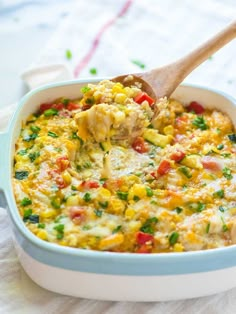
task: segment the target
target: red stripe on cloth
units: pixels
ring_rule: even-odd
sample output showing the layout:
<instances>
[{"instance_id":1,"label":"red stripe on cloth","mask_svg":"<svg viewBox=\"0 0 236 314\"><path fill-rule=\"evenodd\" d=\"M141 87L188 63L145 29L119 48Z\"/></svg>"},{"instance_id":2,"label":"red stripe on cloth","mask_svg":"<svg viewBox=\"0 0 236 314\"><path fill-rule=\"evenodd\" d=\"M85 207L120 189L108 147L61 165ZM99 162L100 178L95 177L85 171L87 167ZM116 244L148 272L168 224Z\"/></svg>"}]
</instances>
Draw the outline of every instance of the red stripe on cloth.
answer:
<instances>
[{"instance_id":1,"label":"red stripe on cloth","mask_svg":"<svg viewBox=\"0 0 236 314\"><path fill-rule=\"evenodd\" d=\"M124 5L119 13L113 18L104 24L100 30L97 34L93 41L91 46L88 52L76 67L75 66L74 73L74 77L78 77L78 76L83 69L89 62L96 50L100 42L102 36L105 31L116 22L117 19L121 17L126 13L133 1L134 0L128 0Z\"/></svg>"}]
</instances>

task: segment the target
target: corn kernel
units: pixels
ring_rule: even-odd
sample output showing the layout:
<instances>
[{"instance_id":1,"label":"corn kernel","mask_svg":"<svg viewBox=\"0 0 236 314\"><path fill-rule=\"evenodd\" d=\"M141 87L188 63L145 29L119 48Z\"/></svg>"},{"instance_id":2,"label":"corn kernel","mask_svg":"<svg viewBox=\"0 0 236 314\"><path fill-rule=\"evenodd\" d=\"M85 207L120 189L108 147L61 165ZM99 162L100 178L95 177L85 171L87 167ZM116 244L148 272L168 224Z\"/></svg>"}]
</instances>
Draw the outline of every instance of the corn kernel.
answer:
<instances>
[{"instance_id":1,"label":"corn kernel","mask_svg":"<svg viewBox=\"0 0 236 314\"><path fill-rule=\"evenodd\" d=\"M116 214L120 214L124 211L125 207L125 204L121 201L123 200L116 199L112 199L110 203L109 204L109 211L112 213Z\"/></svg>"},{"instance_id":2,"label":"corn kernel","mask_svg":"<svg viewBox=\"0 0 236 314\"><path fill-rule=\"evenodd\" d=\"M132 200L134 196L138 196L141 199L145 198L147 196L147 192L145 186L141 184L135 184L130 188L129 193L129 197L128 195L129 200Z\"/></svg>"},{"instance_id":3,"label":"corn kernel","mask_svg":"<svg viewBox=\"0 0 236 314\"><path fill-rule=\"evenodd\" d=\"M125 211L125 218L129 220L133 218L135 214L135 213L134 209L130 208L126 208L128 209Z\"/></svg>"},{"instance_id":4,"label":"corn kernel","mask_svg":"<svg viewBox=\"0 0 236 314\"><path fill-rule=\"evenodd\" d=\"M117 93L115 97L115 102L119 104L124 104L126 99L127 99L127 96L125 94L121 93Z\"/></svg>"},{"instance_id":5,"label":"corn kernel","mask_svg":"<svg viewBox=\"0 0 236 314\"><path fill-rule=\"evenodd\" d=\"M124 241L124 235L120 233L116 233L118 234L114 234L103 239L101 241L99 245L99 249L101 250L105 250L110 249L123 243Z\"/></svg>"},{"instance_id":6,"label":"corn kernel","mask_svg":"<svg viewBox=\"0 0 236 314\"><path fill-rule=\"evenodd\" d=\"M69 197L68 197L66 201L66 205L69 206L76 206L80 204L81 199L79 195L73 195Z\"/></svg>"},{"instance_id":7,"label":"corn kernel","mask_svg":"<svg viewBox=\"0 0 236 314\"><path fill-rule=\"evenodd\" d=\"M111 195L111 193L108 189L104 188L100 188L99 191L98 196L100 196L102 198L109 198Z\"/></svg>"},{"instance_id":8,"label":"corn kernel","mask_svg":"<svg viewBox=\"0 0 236 314\"><path fill-rule=\"evenodd\" d=\"M174 133L174 129L172 125L170 125L166 126L163 130L164 134L167 135L172 135L173 137Z\"/></svg>"},{"instance_id":9,"label":"corn kernel","mask_svg":"<svg viewBox=\"0 0 236 314\"><path fill-rule=\"evenodd\" d=\"M180 243L175 243L173 247L174 252L183 252L184 248L182 244Z\"/></svg>"},{"instance_id":10,"label":"corn kernel","mask_svg":"<svg viewBox=\"0 0 236 314\"><path fill-rule=\"evenodd\" d=\"M57 215L57 211L53 209L48 209L46 210L39 215L43 218L51 218L56 216Z\"/></svg>"},{"instance_id":11,"label":"corn kernel","mask_svg":"<svg viewBox=\"0 0 236 314\"><path fill-rule=\"evenodd\" d=\"M46 230L41 230L37 232L37 236L41 239L43 240L47 240L48 239L48 235Z\"/></svg>"},{"instance_id":12,"label":"corn kernel","mask_svg":"<svg viewBox=\"0 0 236 314\"><path fill-rule=\"evenodd\" d=\"M130 221L129 223L129 227L130 231L134 232L138 231L141 227L142 223L139 221Z\"/></svg>"},{"instance_id":13,"label":"corn kernel","mask_svg":"<svg viewBox=\"0 0 236 314\"><path fill-rule=\"evenodd\" d=\"M62 174L62 177L66 184L67 182L68 186L70 184L72 180L71 176L68 171L64 171Z\"/></svg>"}]
</instances>

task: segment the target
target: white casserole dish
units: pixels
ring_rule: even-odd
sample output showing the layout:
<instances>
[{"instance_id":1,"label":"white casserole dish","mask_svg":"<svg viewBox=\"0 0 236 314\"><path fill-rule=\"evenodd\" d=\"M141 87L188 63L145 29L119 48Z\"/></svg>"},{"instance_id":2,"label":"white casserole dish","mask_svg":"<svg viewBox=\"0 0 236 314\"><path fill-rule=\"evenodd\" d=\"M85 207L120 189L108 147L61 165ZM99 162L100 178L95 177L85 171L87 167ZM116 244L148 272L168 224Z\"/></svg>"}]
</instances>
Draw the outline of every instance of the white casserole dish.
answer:
<instances>
[{"instance_id":1,"label":"white casserole dish","mask_svg":"<svg viewBox=\"0 0 236 314\"><path fill-rule=\"evenodd\" d=\"M36 111L40 104L51 101L59 97L74 98L80 96L80 88L89 82L96 82L100 79L93 80L89 79L65 82L47 85L34 90L29 93L22 99L6 133L0 133L1 147L5 150L0 156L0 206L7 206L13 230L15 246L21 263L24 269L31 278L42 287L52 291L68 295L94 299L126 301L161 301L191 298L209 295L230 289L236 286L236 245L204 251L177 253L143 254L100 252L64 247L43 241L32 234L25 226L19 214L15 202L11 182L12 168L15 142L20 132L22 122L32 113ZM180 86L172 96L184 103L188 103L193 100L201 103L208 108L216 108L228 114L236 126L236 101L223 93L195 86Z\"/></svg>"}]
</instances>

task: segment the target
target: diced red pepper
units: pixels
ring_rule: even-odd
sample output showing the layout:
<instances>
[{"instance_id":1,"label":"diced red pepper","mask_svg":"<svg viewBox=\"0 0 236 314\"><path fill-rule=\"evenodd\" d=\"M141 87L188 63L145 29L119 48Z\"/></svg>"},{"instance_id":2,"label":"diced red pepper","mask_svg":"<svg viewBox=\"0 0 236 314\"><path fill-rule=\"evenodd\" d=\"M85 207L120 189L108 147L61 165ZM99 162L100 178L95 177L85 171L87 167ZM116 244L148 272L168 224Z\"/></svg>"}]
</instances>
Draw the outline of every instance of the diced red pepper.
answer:
<instances>
[{"instance_id":1,"label":"diced red pepper","mask_svg":"<svg viewBox=\"0 0 236 314\"><path fill-rule=\"evenodd\" d=\"M148 151L148 148L143 138L142 137L138 137L133 141L132 146L132 148L139 153L144 153Z\"/></svg>"},{"instance_id":2,"label":"diced red pepper","mask_svg":"<svg viewBox=\"0 0 236 314\"><path fill-rule=\"evenodd\" d=\"M142 245L137 249L136 253L140 253L145 254L151 253L151 247L146 245L145 243L144 245Z\"/></svg>"},{"instance_id":3,"label":"diced red pepper","mask_svg":"<svg viewBox=\"0 0 236 314\"><path fill-rule=\"evenodd\" d=\"M149 106L152 106L154 104L155 100L146 93L144 92L142 92L138 94L134 99L135 102L139 104L140 104L144 101L146 100L149 104Z\"/></svg>"},{"instance_id":4,"label":"diced red pepper","mask_svg":"<svg viewBox=\"0 0 236 314\"><path fill-rule=\"evenodd\" d=\"M206 156L202 158L201 162L205 170L206 169L214 171L220 171L222 168L221 164L217 160L212 157L208 156Z\"/></svg>"},{"instance_id":5,"label":"diced red pepper","mask_svg":"<svg viewBox=\"0 0 236 314\"><path fill-rule=\"evenodd\" d=\"M52 104L50 103L43 103L45 104L41 104L39 109L40 113L42 113L47 110L51 108L52 106Z\"/></svg>"},{"instance_id":6,"label":"diced red pepper","mask_svg":"<svg viewBox=\"0 0 236 314\"><path fill-rule=\"evenodd\" d=\"M56 165L57 165L60 172L62 172L67 169L70 165L70 161L69 161L67 156L61 156L63 157L58 157L56 160Z\"/></svg>"},{"instance_id":7,"label":"diced red pepper","mask_svg":"<svg viewBox=\"0 0 236 314\"><path fill-rule=\"evenodd\" d=\"M176 161L174 162L178 162L180 161L184 158L186 154L184 152L180 151L176 151L175 153L171 154L170 159Z\"/></svg>"},{"instance_id":8,"label":"diced red pepper","mask_svg":"<svg viewBox=\"0 0 236 314\"><path fill-rule=\"evenodd\" d=\"M84 189L98 188L100 186L98 182L94 181L84 181L81 183L81 187L86 188Z\"/></svg>"},{"instance_id":9,"label":"diced red pepper","mask_svg":"<svg viewBox=\"0 0 236 314\"><path fill-rule=\"evenodd\" d=\"M151 176L156 179L157 177L157 173L154 171L150 173Z\"/></svg>"},{"instance_id":10,"label":"diced red pepper","mask_svg":"<svg viewBox=\"0 0 236 314\"><path fill-rule=\"evenodd\" d=\"M66 108L66 109L70 111L75 110L80 108L80 105L72 102L69 102L69 103Z\"/></svg>"},{"instance_id":11,"label":"diced red pepper","mask_svg":"<svg viewBox=\"0 0 236 314\"><path fill-rule=\"evenodd\" d=\"M157 168L157 173L161 175L163 175L167 173L168 173L171 168L171 165L169 161L165 160L163 160L159 165L158 170Z\"/></svg>"},{"instance_id":12,"label":"diced red pepper","mask_svg":"<svg viewBox=\"0 0 236 314\"><path fill-rule=\"evenodd\" d=\"M139 245L142 245L148 243L146 242L153 243L154 239L154 236L151 234L145 233L141 231L140 231L138 232L137 232L136 236L136 240Z\"/></svg>"},{"instance_id":13,"label":"diced red pepper","mask_svg":"<svg viewBox=\"0 0 236 314\"><path fill-rule=\"evenodd\" d=\"M71 208L70 206L69 212L69 216L74 223L78 225L79 224L85 220L86 218L86 213L85 209L78 206L72 206Z\"/></svg>"},{"instance_id":14,"label":"diced red pepper","mask_svg":"<svg viewBox=\"0 0 236 314\"><path fill-rule=\"evenodd\" d=\"M68 186L68 182L67 184L59 174L55 179L56 184L60 190L61 189L62 189Z\"/></svg>"},{"instance_id":15,"label":"diced red pepper","mask_svg":"<svg viewBox=\"0 0 236 314\"><path fill-rule=\"evenodd\" d=\"M202 105L195 101L192 102L186 107L188 111L193 111L197 114L202 114L205 110Z\"/></svg>"}]
</instances>

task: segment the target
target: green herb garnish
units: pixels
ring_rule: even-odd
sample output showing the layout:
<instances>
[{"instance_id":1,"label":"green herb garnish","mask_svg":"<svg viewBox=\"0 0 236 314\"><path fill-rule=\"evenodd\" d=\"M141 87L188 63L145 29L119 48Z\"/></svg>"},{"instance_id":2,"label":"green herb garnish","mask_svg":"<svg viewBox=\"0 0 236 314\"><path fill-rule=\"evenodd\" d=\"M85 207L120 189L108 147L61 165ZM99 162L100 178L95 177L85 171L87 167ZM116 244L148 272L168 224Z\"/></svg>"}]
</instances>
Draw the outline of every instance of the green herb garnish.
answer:
<instances>
[{"instance_id":1,"label":"green herb garnish","mask_svg":"<svg viewBox=\"0 0 236 314\"><path fill-rule=\"evenodd\" d=\"M146 191L146 195L149 197L152 197L153 195L153 190L149 187L145 187Z\"/></svg>"},{"instance_id":2,"label":"green herb garnish","mask_svg":"<svg viewBox=\"0 0 236 314\"><path fill-rule=\"evenodd\" d=\"M58 114L58 110L54 108L51 108L44 111L44 116L49 117L49 116L53 116Z\"/></svg>"},{"instance_id":3,"label":"green herb garnish","mask_svg":"<svg viewBox=\"0 0 236 314\"><path fill-rule=\"evenodd\" d=\"M28 149L23 149L25 150L21 150L17 152L17 155L23 156L27 154Z\"/></svg>"},{"instance_id":4,"label":"green herb garnish","mask_svg":"<svg viewBox=\"0 0 236 314\"><path fill-rule=\"evenodd\" d=\"M219 144L217 147L218 150L222 150L224 147L224 145L223 144Z\"/></svg>"},{"instance_id":5,"label":"green herb garnish","mask_svg":"<svg viewBox=\"0 0 236 314\"><path fill-rule=\"evenodd\" d=\"M231 142L236 143L236 133L232 134L229 134L228 137Z\"/></svg>"},{"instance_id":6,"label":"green herb garnish","mask_svg":"<svg viewBox=\"0 0 236 314\"><path fill-rule=\"evenodd\" d=\"M42 129L38 127L39 126L31 125L30 128L33 133L37 133Z\"/></svg>"},{"instance_id":7,"label":"green herb garnish","mask_svg":"<svg viewBox=\"0 0 236 314\"><path fill-rule=\"evenodd\" d=\"M174 210L179 214L183 211L183 208L179 207L176 207Z\"/></svg>"},{"instance_id":8,"label":"green herb garnish","mask_svg":"<svg viewBox=\"0 0 236 314\"><path fill-rule=\"evenodd\" d=\"M84 94L91 90L91 88L87 86L85 86L81 88L80 91Z\"/></svg>"},{"instance_id":9,"label":"green herb garnish","mask_svg":"<svg viewBox=\"0 0 236 314\"><path fill-rule=\"evenodd\" d=\"M32 202L29 198L25 197L26 198L23 198L20 204L22 206L27 206L32 204Z\"/></svg>"},{"instance_id":10,"label":"green herb garnish","mask_svg":"<svg viewBox=\"0 0 236 314\"><path fill-rule=\"evenodd\" d=\"M193 203L189 205L189 207L190 209L195 211L197 212L201 212L206 208L206 204L199 202L197 203Z\"/></svg>"},{"instance_id":11,"label":"green herb garnish","mask_svg":"<svg viewBox=\"0 0 236 314\"><path fill-rule=\"evenodd\" d=\"M177 241L179 237L179 233L177 232L173 232L169 237L169 241L170 245L174 245Z\"/></svg>"},{"instance_id":12,"label":"green herb garnish","mask_svg":"<svg viewBox=\"0 0 236 314\"><path fill-rule=\"evenodd\" d=\"M94 212L97 217L101 217L103 212L102 210L95 209Z\"/></svg>"},{"instance_id":13,"label":"green herb garnish","mask_svg":"<svg viewBox=\"0 0 236 314\"><path fill-rule=\"evenodd\" d=\"M58 136L56 133L49 131L48 134L48 136L55 138L59 137Z\"/></svg>"},{"instance_id":14,"label":"green herb garnish","mask_svg":"<svg viewBox=\"0 0 236 314\"><path fill-rule=\"evenodd\" d=\"M122 200L127 200L128 198L128 192L124 192L118 191L117 194L118 198Z\"/></svg>"},{"instance_id":15,"label":"green herb garnish","mask_svg":"<svg viewBox=\"0 0 236 314\"><path fill-rule=\"evenodd\" d=\"M193 125L202 130L205 130L209 128L207 125L205 120L203 116L197 116L192 122Z\"/></svg>"},{"instance_id":16,"label":"green herb garnish","mask_svg":"<svg viewBox=\"0 0 236 314\"><path fill-rule=\"evenodd\" d=\"M233 177L231 173L231 170L229 168L225 167L224 167L222 171L223 175L227 180L231 180Z\"/></svg>"},{"instance_id":17,"label":"green herb garnish","mask_svg":"<svg viewBox=\"0 0 236 314\"><path fill-rule=\"evenodd\" d=\"M224 190L222 189L219 190L213 193L213 197L223 198L224 196Z\"/></svg>"},{"instance_id":18,"label":"green herb garnish","mask_svg":"<svg viewBox=\"0 0 236 314\"><path fill-rule=\"evenodd\" d=\"M91 201L91 194L87 192L86 192L83 197L83 199L86 203L87 202Z\"/></svg>"},{"instance_id":19,"label":"green herb garnish","mask_svg":"<svg viewBox=\"0 0 236 314\"><path fill-rule=\"evenodd\" d=\"M54 227L53 229L57 231L57 239L62 239L64 236L64 224L59 224L55 226Z\"/></svg>"},{"instance_id":20,"label":"green herb garnish","mask_svg":"<svg viewBox=\"0 0 236 314\"><path fill-rule=\"evenodd\" d=\"M52 199L51 202L51 206L56 209L60 209L61 206L59 198L57 199Z\"/></svg>"},{"instance_id":21,"label":"green herb garnish","mask_svg":"<svg viewBox=\"0 0 236 314\"><path fill-rule=\"evenodd\" d=\"M143 233L154 234L154 223L155 225L158 221L158 218L156 217L152 217L148 219L147 219L143 225L140 229L140 231L145 232Z\"/></svg>"},{"instance_id":22,"label":"green herb garnish","mask_svg":"<svg viewBox=\"0 0 236 314\"><path fill-rule=\"evenodd\" d=\"M107 202L109 201L105 201L103 202L99 202L99 204L103 209L107 208L109 203Z\"/></svg>"},{"instance_id":23,"label":"green herb garnish","mask_svg":"<svg viewBox=\"0 0 236 314\"><path fill-rule=\"evenodd\" d=\"M210 223L208 223L206 227L206 233L209 233L210 227Z\"/></svg>"},{"instance_id":24,"label":"green herb garnish","mask_svg":"<svg viewBox=\"0 0 236 314\"><path fill-rule=\"evenodd\" d=\"M112 232L113 234L119 232L122 228L121 224L120 226L119 224L115 229L114 228Z\"/></svg>"},{"instance_id":25,"label":"green herb garnish","mask_svg":"<svg viewBox=\"0 0 236 314\"><path fill-rule=\"evenodd\" d=\"M89 74L96 75L97 73L97 69L95 68L91 68L89 72L91 73Z\"/></svg>"},{"instance_id":26,"label":"green herb garnish","mask_svg":"<svg viewBox=\"0 0 236 314\"><path fill-rule=\"evenodd\" d=\"M40 156L40 152L32 152L34 153L29 153L28 158L29 156L30 161L33 162Z\"/></svg>"},{"instance_id":27,"label":"green herb garnish","mask_svg":"<svg viewBox=\"0 0 236 314\"><path fill-rule=\"evenodd\" d=\"M29 172L27 171L16 171L15 174L15 178L19 180L23 180L27 178L29 174Z\"/></svg>"},{"instance_id":28,"label":"green herb garnish","mask_svg":"<svg viewBox=\"0 0 236 314\"><path fill-rule=\"evenodd\" d=\"M146 68L145 67L145 64L138 60L131 60L132 63L136 65L142 69Z\"/></svg>"},{"instance_id":29,"label":"green herb garnish","mask_svg":"<svg viewBox=\"0 0 236 314\"><path fill-rule=\"evenodd\" d=\"M72 59L72 54L71 50L67 49L65 53L65 55L68 60Z\"/></svg>"},{"instance_id":30,"label":"green herb garnish","mask_svg":"<svg viewBox=\"0 0 236 314\"><path fill-rule=\"evenodd\" d=\"M220 205L219 208L220 211L223 212L227 211L227 207Z\"/></svg>"},{"instance_id":31,"label":"green herb garnish","mask_svg":"<svg viewBox=\"0 0 236 314\"><path fill-rule=\"evenodd\" d=\"M225 232L229 230L229 229L225 222L223 217L221 215L222 227L223 232Z\"/></svg>"},{"instance_id":32,"label":"green herb garnish","mask_svg":"<svg viewBox=\"0 0 236 314\"><path fill-rule=\"evenodd\" d=\"M134 195L133 200L136 202L140 200L140 196L139 198L138 196Z\"/></svg>"},{"instance_id":33,"label":"green herb garnish","mask_svg":"<svg viewBox=\"0 0 236 314\"><path fill-rule=\"evenodd\" d=\"M192 175L188 167L184 166L182 166L178 168L178 172L179 171L187 177L187 178L191 178L192 176Z\"/></svg>"},{"instance_id":34,"label":"green herb garnish","mask_svg":"<svg viewBox=\"0 0 236 314\"><path fill-rule=\"evenodd\" d=\"M45 227L45 223L39 223L37 227L41 229L44 229Z\"/></svg>"},{"instance_id":35,"label":"green herb garnish","mask_svg":"<svg viewBox=\"0 0 236 314\"><path fill-rule=\"evenodd\" d=\"M37 133L33 133L23 138L23 141L28 142L29 142L36 139L38 136L38 134Z\"/></svg>"}]
</instances>

